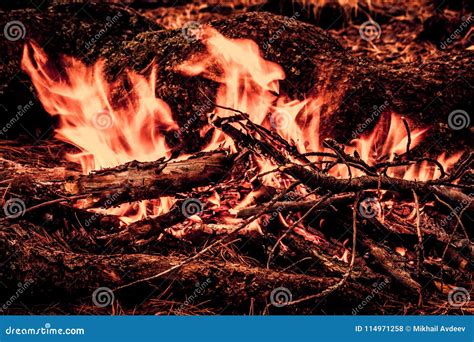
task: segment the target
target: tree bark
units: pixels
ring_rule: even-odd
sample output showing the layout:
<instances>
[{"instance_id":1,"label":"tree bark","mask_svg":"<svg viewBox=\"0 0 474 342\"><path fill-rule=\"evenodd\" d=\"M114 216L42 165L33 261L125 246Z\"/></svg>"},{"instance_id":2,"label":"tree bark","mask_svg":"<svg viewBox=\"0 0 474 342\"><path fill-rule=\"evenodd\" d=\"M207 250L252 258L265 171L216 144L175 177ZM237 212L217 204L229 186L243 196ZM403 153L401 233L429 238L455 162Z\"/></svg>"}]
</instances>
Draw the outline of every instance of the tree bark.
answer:
<instances>
[{"instance_id":1,"label":"tree bark","mask_svg":"<svg viewBox=\"0 0 474 342\"><path fill-rule=\"evenodd\" d=\"M96 171L88 175L78 175L75 171L69 172L62 168L50 169L35 169L16 166L12 169L1 171L7 175L14 171L15 177L11 181L12 185L11 192L24 195L22 197L28 208L41 203L65 197L81 198L81 209L104 206L109 207L127 202L158 198L162 196L171 195L222 180L227 176L235 156L223 151L208 153L203 153L185 160L167 162L161 161L141 163L135 161L117 167Z\"/></svg>"}]
</instances>

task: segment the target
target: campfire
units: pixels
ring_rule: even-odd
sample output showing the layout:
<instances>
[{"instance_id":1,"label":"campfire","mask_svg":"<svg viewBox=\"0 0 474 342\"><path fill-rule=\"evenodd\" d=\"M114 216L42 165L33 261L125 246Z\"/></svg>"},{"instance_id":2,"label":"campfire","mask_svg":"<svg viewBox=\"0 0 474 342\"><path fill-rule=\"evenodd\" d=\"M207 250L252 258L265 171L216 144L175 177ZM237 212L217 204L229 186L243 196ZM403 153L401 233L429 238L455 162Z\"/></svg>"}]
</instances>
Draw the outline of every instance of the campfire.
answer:
<instances>
[{"instance_id":1,"label":"campfire","mask_svg":"<svg viewBox=\"0 0 474 342\"><path fill-rule=\"evenodd\" d=\"M34 96L35 106L4 126L14 126L37 111L31 121L37 131L50 122L51 131L30 141L10 130L0 143L2 204L0 234L3 286L12 293L28 284L19 298L3 308L5 312L190 314L341 314L472 313L471 293L474 251L472 231L473 154L470 148L472 88L472 49L464 47L471 31L463 28L463 40L443 55L428 41L413 43L410 54L424 44L432 50L422 58L426 67L393 63L393 45L380 43L374 18L381 20L385 2L325 1L318 7L312 1L280 2L284 16L256 11L256 7L276 11L271 2L229 2L230 12L222 10L216 18L193 17L196 3L186 15L175 15L181 8L140 9L141 13L118 4L86 4L84 11L94 11L92 35L68 51L46 45L43 28L33 33L33 25L56 19L71 27L67 35L81 35L74 23L85 23L66 14L80 12L76 4L52 6L39 19L22 9L15 11L27 37L7 41L10 60L21 76L4 94L23 89L18 101ZM332 7L345 13L343 28L333 32L321 29ZM352 46L354 56L329 35L341 37L345 45L353 43L352 30L359 28L361 40ZM133 17L133 35L119 25ZM422 7L426 30L430 7ZM408 21L413 12L407 9L402 18ZM370 18L360 25L361 11ZM446 9L446 16L454 18L454 9ZM94 16L109 18L106 25ZM60 45L68 37L56 38ZM397 20L385 24L391 29Z\"/></svg>"}]
</instances>

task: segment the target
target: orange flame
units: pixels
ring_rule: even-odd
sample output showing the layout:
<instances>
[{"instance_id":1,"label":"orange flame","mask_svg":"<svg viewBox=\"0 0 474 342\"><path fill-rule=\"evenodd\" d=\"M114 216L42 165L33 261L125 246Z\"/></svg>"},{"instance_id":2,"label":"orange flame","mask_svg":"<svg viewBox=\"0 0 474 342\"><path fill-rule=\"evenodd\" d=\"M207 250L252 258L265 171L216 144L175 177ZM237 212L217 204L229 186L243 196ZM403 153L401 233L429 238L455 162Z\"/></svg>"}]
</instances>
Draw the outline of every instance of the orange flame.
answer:
<instances>
[{"instance_id":1,"label":"orange flame","mask_svg":"<svg viewBox=\"0 0 474 342\"><path fill-rule=\"evenodd\" d=\"M207 48L207 53L194 58L178 67L186 75L201 75L220 84L216 97L216 103L221 106L232 108L248 114L252 122L274 130L289 142L295 145L300 153L315 152L333 152L321 145L320 136L321 106L326 105L333 105L331 95L323 93L319 96L302 100L291 100L279 95L279 81L286 77L280 66L263 58L256 43L248 39L227 39L212 28L207 27L203 29L202 39ZM394 113L387 112L384 105L381 110L375 114L380 118L372 132L350 142L344 149L348 154L357 151L361 159L373 166L381 156L388 156L388 161L393 161L396 155L402 155L406 150L408 136L402 118ZM416 165L389 169L388 174L409 179L427 180L439 177L440 171L426 161ZM212 150L224 143L235 149L234 142L218 130L206 150ZM411 148L417 146L422 140L427 129L411 129ZM346 165L340 163L328 172L335 177L349 177ZM438 159L445 168L451 167L461 155L457 154L449 158L442 156ZM261 172L266 172L276 167L271 162L260 158L258 162ZM278 179L271 174L262 177L265 184L278 184ZM234 115L233 111L217 108L217 116L226 117ZM351 168L352 177L362 175L362 171ZM329 161L322 157L309 157L311 161ZM383 128L389 126L388 132Z\"/></svg>"},{"instance_id":2,"label":"orange flame","mask_svg":"<svg viewBox=\"0 0 474 342\"><path fill-rule=\"evenodd\" d=\"M92 170L119 165L132 160L144 161L153 161L169 154L164 137L160 132L178 128L172 117L171 110L165 102L155 97L156 68L152 69L149 78L131 72L127 74L132 89L121 107L114 106L110 101L114 90L119 84L111 85L106 80L104 72L104 61L99 61L90 67L73 58L65 57L64 61L66 66L63 74L59 75L48 68L48 58L40 48L32 43L33 61L30 56L29 49L25 46L23 53L22 67L30 76L44 107L50 114L59 116L60 122L56 132L59 138L78 147L82 153L68 155L71 161L80 162L84 173L88 173Z\"/></svg>"},{"instance_id":3,"label":"orange flame","mask_svg":"<svg viewBox=\"0 0 474 342\"><path fill-rule=\"evenodd\" d=\"M132 91L123 98L120 106L110 100L119 84L109 84L104 75L104 60L90 67L72 58L65 58L64 76L60 76L48 69L47 57L37 46L33 45L33 60L27 47L23 54L22 67L30 75L45 109L52 115L58 115L60 120L57 132L59 138L78 147L82 152L68 156L70 160L81 163L84 173L100 168L115 166L132 160L153 161L163 156L169 156L163 132L178 128L166 103L155 97L156 68L152 67L148 78L132 72L126 73ZM317 96L301 100L291 100L279 93L279 82L285 79L285 73L279 65L263 58L257 44L250 39L229 39L207 26L202 33L202 40L208 51L194 57L177 68L183 73L190 76L200 75L219 83L215 101L219 106L231 108L248 114L251 121L275 131L296 147L300 153L315 152L333 152L321 144L320 137L321 107L334 107L337 96L322 92ZM388 161L405 152L408 138L403 121L399 116L384 110L377 114L378 122L372 132L353 140L344 147L347 154L356 152L370 165L376 164L381 156L388 156ZM390 169L387 174L408 179L428 180L439 177L440 173L433 164L423 163ZM235 143L221 132L216 130L210 143L204 150L213 150L224 144L236 151ZM146 211L147 204L138 204L137 214L131 214L129 205L115 209L120 212L127 212L127 222L142 218ZM289 181L269 172L263 179L264 184L285 189ZM411 129L411 148L422 142L427 129ZM276 168L271 161L256 156L259 172L266 172ZM332 175L338 177L349 177L347 165L339 164L328 171ZM461 155L439 157L438 161L447 168L451 167ZM220 117L231 117L236 112L218 107L215 113ZM251 204L257 193L250 193L236 208ZM308 157L313 162L327 162L333 160L326 157ZM352 177L361 175L362 171L351 168ZM157 206L169 208L169 199ZM211 202L220 206L220 198L214 197Z\"/></svg>"},{"instance_id":4,"label":"orange flame","mask_svg":"<svg viewBox=\"0 0 474 342\"><path fill-rule=\"evenodd\" d=\"M202 75L221 84L216 94L216 103L249 114L253 122L261 124L264 120L269 109L276 98L275 94L280 90L278 80L284 79L283 69L277 64L261 58L258 46L254 41L247 39L228 39L212 28L207 27L203 31L202 38L209 52L204 56L197 56L179 67L180 71L189 76ZM206 150L213 149L224 142L235 150L234 142L219 131L216 131ZM215 111L219 117L228 117L236 114L231 111L219 108ZM215 72L215 65L220 69L218 73Z\"/></svg>"},{"instance_id":5,"label":"orange flame","mask_svg":"<svg viewBox=\"0 0 474 342\"><path fill-rule=\"evenodd\" d=\"M112 84L108 83L105 77L103 59L92 66L87 66L80 61L66 56L63 61L65 66L63 73L59 74L49 65L47 56L37 45L31 44L33 54L31 58L28 46L23 49L22 67L30 76L45 110L54 116L59 116L59 125L56 131L57 137L78 147L81 152L67 155L67 159L81 164L84 173L103 168L116 166L134 160L145 162L154 161L162 157L170 155L163 132L179 128L173 120L170 108L165 102L155 97L156 68L153 67L148 78L132 72L126 73L132 89L118 107L117 102L112 103L113 92L122 84L118 83ZM147 201L133 206L126 204L106 212L116 214L125 214L133 220L142 219L146 213ZM169 200L162 200L163 209L169 207ZM161 210L153 209L152 214Z\"/></svg>"}]
</instances>

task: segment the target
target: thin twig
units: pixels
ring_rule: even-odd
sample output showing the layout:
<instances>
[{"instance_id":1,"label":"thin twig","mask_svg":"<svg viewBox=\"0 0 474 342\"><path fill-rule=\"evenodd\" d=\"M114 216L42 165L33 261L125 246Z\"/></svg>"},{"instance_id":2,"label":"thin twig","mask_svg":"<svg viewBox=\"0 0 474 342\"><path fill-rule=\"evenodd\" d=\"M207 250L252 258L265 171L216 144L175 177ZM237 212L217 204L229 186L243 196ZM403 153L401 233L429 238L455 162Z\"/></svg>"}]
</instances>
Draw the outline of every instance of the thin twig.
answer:
<instances>
[{"instance_id":1,"label":"thin twig","mask_svg":"<svg viewBox=\"0 0 474 342\"><path fill-rule=\"evenodd\" d=\"M269 266L274 253L277 247L281 242L293 229L293 228L305 219L320 203L330 196L331 195L327 195L323 197L312 206L302 217L288 227L284 234L281 235L272 248L269 254L267 261L266 268L269 269Z\"/></svg>"},{"instance_id":2,"label":"thin twig","mask_svg":"<svg viewBox=\"0 0 474 342\"><path fill-rule=\"evenodd\" d=\"M348 279L352 273L354 267L356 254L357 230L357 209L358 203L360 196L360 192L356 196L353 207L353 227L352 248L352 252L350 264L348 269L339 282L329 287L323 291L319 293L304 297L297 300L291 301L286 305L293 305L298 304L302 302L318 298L324 297L332 293L345 284Z\"/></svg>"},{"instance_id":3,"label":"thin twig","mask_svg":"<svg viewBox=\"0 0 474 342\"><path fill-rule=\"evenodd\" d=\"M470 240L469 236L465 227L460 217L456 212L456 211L450 204L446 202L441 199L435 194L435 198L441 203L445 205L446 207L450 209L451 213L456 217L458 223L455 227L453 233L454 235L454 231L458 228L457 227L459 224L462 228L465 235L466 239ZM470 206L470 203L466 205L466 208ZM472 199L470 199L470 202L472 202Z\"/></svg>"},{"instance_id":4,"label":"thin twig","mask_svg":"<svg viewBox=\"0 0 474 342\"><path fill-rule=\"evenodd\" d=\"M150 281L161 277L171 272L180 268L186 264L196 259L217 245L221 243L224 239L219 239L202 250L194 255L184 260L180 263L164 271L149 277L143 278L115 288L113 291L121 290L141 283ZM233 243L239 239L228 242Z\"/></svg>"},{"instance_id":5,"label":"thin twig","mask_svg":"<svg viewBox=\"0 0 474 342\"><path fill-rule=\"evenodd\" d=\"M406 154L406 158L409 159L410 159L410 153L411 137L411 133L408 122L407 121L404 116L403 118L402 116L402 120L406 130L407 136Z\"/></svg>"},{"instance_id":6,"label":"thin twig","mask_svg":"<svg viewBox=\"0 0 474 342\"><path fill-rule=\"evenodd\" d=\"M415 191L416 190L412 190L415 205L416 215L416 225L418 240L418 246L417 250L418 260L417 271L418 269L418 274L420 274L424 259L424 255L423 240L422 233L420 225L421 219L420 214L418 197Z\"/></svg>"}]
</instances>

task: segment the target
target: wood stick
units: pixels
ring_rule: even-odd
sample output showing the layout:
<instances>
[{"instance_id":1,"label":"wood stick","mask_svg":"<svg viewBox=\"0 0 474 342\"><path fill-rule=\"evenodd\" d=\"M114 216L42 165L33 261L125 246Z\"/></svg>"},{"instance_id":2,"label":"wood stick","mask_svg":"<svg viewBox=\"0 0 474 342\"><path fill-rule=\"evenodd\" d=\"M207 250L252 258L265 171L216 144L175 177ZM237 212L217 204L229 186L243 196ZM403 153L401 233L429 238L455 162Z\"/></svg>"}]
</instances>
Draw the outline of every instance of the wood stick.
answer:
<instances>
[{"instance_id":1,"label":"wood stick","mask_svg":"<svg viewBox=\"0 0 474 342\"><path fill-rule=\"evenodd\" d=\"M376 189L393 190L398 192L411 194L412 189L423 196L433 195L437 195L451 202L468 205L470 210L474 210L474 203L471 195L467 195L460 191L450 187L436 184L430 184L430 182L414 181L389 177L385 175L377 176L364 176L348 179L339 179L303 165L299 165L292 163L289 157L285 155L269 141L262 141L249 134L242 132L231 125L228 118L218 118L212 123L218 128L228 135L237 143L243 144L251 150L273 160L281 166L281 170L312 189L320 189L334 193L355 192L372 189Z\"/></svg>"},{"instance_id":2,"label":"wood stick","mask_svg":"<svg viewBox=\"0 0 474 342\"><path fill-rule=\"evenodd\" d=\"M162 161L150 162L131 162L117 167L96 171L88 175L81 175L74 171L70 172L61 168L48 170L16 167L12 169L16 170L15 177L12 181L12 187L11 192L28 195L34 190L34 203L28 203L28 207L63 197L89 195L89 199L80 199L80 207L83 209L95 207L110 207L122 203L147 199L152 199L187 191L197 187L220 181L226 177L235 157L224 151L201 153L186 160L166 162Z\"/></svg>"},{"instance_id":3,"label":"wood stick","mask_svg":"<svg viewBox=\"0 0 474 342\"><path fill-rule=\"evenodd\" d=\"M378 177L374 176L362 176L350 179L339 179L307 168L301 165L292 165L283 168L283 172L299 180L312 189L320 188L325 190L329 190L333 193L354 192L373 189L380 189L396 191L402 193L409 193L413 190L423 196L436 195L456 203L464 203L469 206L469 210L474 210L474 204L470 196L465 194L460 191L441 185L432 185L426 182L413 181L383 176Z\"/></svg>"},{"instance_id":4,"label":"wood stick","mask_svg":"<svg viewBox=\"0 0 474 342\"><path fill-rule=\"evenodd\" d=\"M319 200L296 201L285 201L277 202L269 208L268 212L271 213L276 211L279 212L301 212L306 211L315 206L312 211L321 210L326 208L331 205L337 204L348 203L350 202L354 195L353 193L349 194L344 194L333 196L324 200L319 203L318 204ZM254 206L242 209L237 212L237 218L245 218L250 217L254 215L262 210L263 206Z\"/></svg>"}]
</instances>

